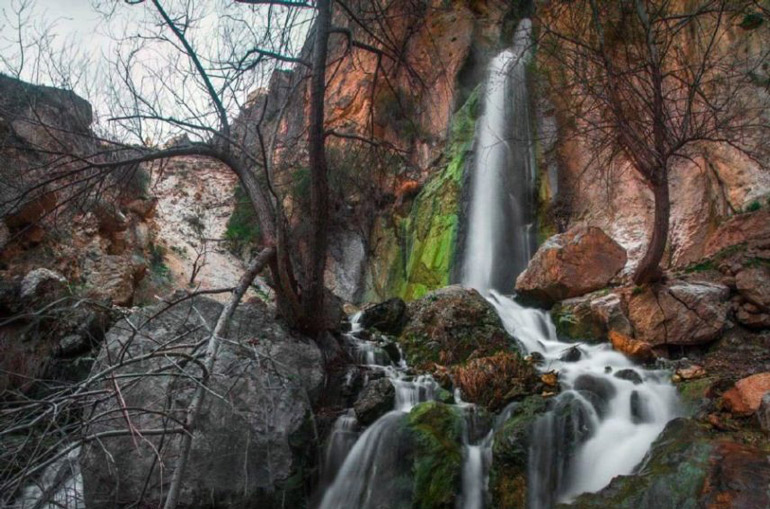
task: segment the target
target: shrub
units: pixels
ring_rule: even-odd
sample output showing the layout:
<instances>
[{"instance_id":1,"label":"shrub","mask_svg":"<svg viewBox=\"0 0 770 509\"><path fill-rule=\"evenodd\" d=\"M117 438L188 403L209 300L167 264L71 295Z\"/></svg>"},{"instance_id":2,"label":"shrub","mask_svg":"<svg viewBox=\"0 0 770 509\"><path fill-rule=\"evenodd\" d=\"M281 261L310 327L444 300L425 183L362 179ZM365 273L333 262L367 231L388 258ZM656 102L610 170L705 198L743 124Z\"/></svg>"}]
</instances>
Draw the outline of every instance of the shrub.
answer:
<instances>
[{"instance_id":1,"label":"shrub","mask_svg":"<svg viewBox=\"0 0 770 509\"><path fill-rule=\"evenodd\" d=\"M228 220L225 234L225 238L229 243L230 249L235 252L241 251L244 248L260 241L261 235L257 218L252 205L240 183L235 187L234 192L235 207L232 214Z\"/></svg>"}]
</instances>

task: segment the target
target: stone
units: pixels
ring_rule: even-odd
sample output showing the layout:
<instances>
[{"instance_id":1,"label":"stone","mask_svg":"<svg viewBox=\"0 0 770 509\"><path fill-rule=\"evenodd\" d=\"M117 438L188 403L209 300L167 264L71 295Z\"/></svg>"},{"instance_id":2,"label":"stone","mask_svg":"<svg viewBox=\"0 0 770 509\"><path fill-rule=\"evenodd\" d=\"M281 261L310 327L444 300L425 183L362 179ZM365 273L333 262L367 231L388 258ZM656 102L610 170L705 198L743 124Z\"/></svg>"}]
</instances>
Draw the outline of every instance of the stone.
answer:
<instances>
[{"instance_id":1,"label":"stone","mask_svg":"<svg viewBox=\"0 0 770 509\"><path fill-rule=\"evenodd\" d=\"M605 415L609 400L615 395L616 390L610 381L602 377L590 374L582 374L576 378L573 385L573 389L581 392L585 397L588 392L588 398L594 406L598 414L601 416Z\"/></svg>"},{"instance_id":2,"label":"stone","mask_svg":"<svg viewBox=\"0 0 770 509\"><path fill-rule=\"evenodd\" d=\"M564 362L575 362L579 361L582 357L582 352L578 346L574 346L565 350L560 357L560 360Z\"/></svg>"},{"instance_id":3,"label":"stone","mask_svg":"<svg viewBox=\"0 0 770 509\"><path fill-rule=\"evenodd\" d=\"M642 383L642 378L636 370L629 368L617 371L614 375L617 378L629 381L633 383L634 385L638 385Z\"/></svg>"},{"instance_id":4,"label":"stone","mask_svg":"<svg viewBox=\"0 0 770 509\"><path fill-rule=\"evenodd\" d=\"M745 299L758 307L765 312L770 311L770 268L765 265L746 268L737 273L735 278L737 290Z\"/></svg>"},{"instance_id":5,"label":"stone","mask_svg":"<svg viewBox=\"0 0 770 509\"><path fill-rule=\"evenodd\" d=\"M753 414L759 409L764 395L770 390L770 371L749 376L740 380L731 388L722 395L726 408L734 414L741 416L745 416Z\"/></svg>"},{"instance_id":6,"label":"stone","mask_svg":"<svg viewBox=\"0 0 770 509\"><path fill-rule=\"evenodd\" d=\"M394 408L395 398L395 389L392 383L386 376L369 382L360 393L354 405L354 411L359 422L363 425L367 426L371 424L380 417Z\"/></svg>"},{"instance_id":7,"label":"stone","mask_svg":"<svg viewBox=\"0 0 770 509\"><path fill-rule=\"evenodd\" d=\"M59 273L45 268L39 268L31 271L26 274L21 283L20 290L20 298L27 303L35 305L42 305L49 304L64 297L68 294L67 281L65 277Z\"/></svg>"},{"instance_id":8,"label":"stone","mask_svg":"<svg viewBox=\"0 0 770 509\"><path fill-rule=\"evenodd\" d=\"M89 288L87 293L91 298L104 301L111 301L113 305L122 306L128 306L132 304L135 287L138 282L136 276L138 269L131 256L122 255L102 255L95 259L88 258L85 263L83 275Z\"/></svg>"},{"instance_id":9,"label":"stone","mask_svg":"<svg viewBox=\"0 0 770 509\"><path fill-rule=\"evenodd\" d=\"M681 380L692 380L702 378L706 376L706 370L700 365L693 364L688 366L680 368L676 370L675 375Z\"/></svg>"},{"instance_id":10,"label":"stone","mask_svg":"<svg viewBox=\"0 0 770 509\"><path fill-rule=\"evenodd\" d=\"M519 294L533 299L546 305L565 299L582 295L605 287L625 266L627 259L625 250L600 229L595 227L578 227L550 238L540 247L531 260L526 270L517 278L516 289Z\"/></svg>"},{"instance_id":11,"label":"stone","mask_svg":"<svg viewBox=\"0 0 770 509\"><path fill-rule=\"evenodd\" d=\"M765 433L770 433L770 392L766 392L763 396L757 413L758 420L761 428Z\"/></svg>"},{"instance_id":12,"label":"stone","mask_svg":"<svg viewBox=\"0 0 770 509\"><path fill-rule=\"evenodd\" d=\"M597 298L591 300L590 307L593 315L599 319L607 331L613 330L629 336L633 335L633 329L629 320L623 310L621 298L617 293L611 293L605 296Z\"/></svg>"},{"instance_id":13,"label":"stone","mask_svg":"<svg viewBox=\"0 0 770 509\"><path fill-rule=\"evenodd\" d=\"M609 336L613 349L622 353L633 360L644 363L653 361L656 357L649 343L632 338L616 331L610 331Z\"/></svg>"},{"instance_id":14,"label":"stone","mask_svg":"<svg viewBox=\"0 0 770 509\"><path fill-rule=\"evenodd\" d=\"M80 353L89 349L89 340L81 335L73 334L64 337L59 342L59 349L57 353L59 356L66 357Z\"/></svg>"},{"instance_id":15,"label":"stone","mask_svg":"<svg viewBox=\"0 0 770 509\"><path fill-rule=\"evenodd\" d=\"M407 308L405 302L399 298L393 298L366 309L362 312L361 321L361 325L366 328L375 328L387 334L391 334L396 335L400 334L408 318L407 313Z\"/></svg>"},{"instance_id":16,"label":"stone","mask_svg":"<svg viewBox=\"0 0 770 509\"><path fill-rule=\"evenodd\" d=\"M409 365L417 369L431 369L434 364L451 365L465 362L471 358L486 357L501 351L510 351L516 348L514 341L508 334L495 310L476 290L463 288L459 286L450 286L427 294L423 297L408 304L409 319L398 339Z\"/></svg>"},{"instance_id":17,"label":"stone","mask_svg":"<svg viewBox=\"0 0 770 509\"><path fill-rule=\"evenodd\" d=\"M750 329L755 329L759 330L763 329L770 328L770 313L762 312L755 306L749 303L745 303L739 306L735 314L735 316L738 322Z\"/></svg>"},{"instance_id":18,"label":"stone","mask_svg":"<svg viewBox=\"0 0 770 509\"><path fill-rule=\"evenodd\" d=\"M711 235L706 245L704 253L705 257L710 257L730 247L746 243L752 241L765 241L770 240L770 210L762 210L752 213L734 215L720 225Z\"/></svg>"},{"instance_id":19,"label":"stone","mask_svg":"<svg viewBox=\"0 0 770 509\"><path fill-rule=\"evenodd\" d=\"M211 375L210 392L202 402L180 495L180 507L195 507L205 500L215 500L219 507L304 507L308 502L304 487L309 481L317 453L312 421L312 405L320 393L325 378L322 354L313 341L288 330L265 305L243 303L236 309L226 338L220 345L217 361ZM223 305L213 300L197 297L167 309L165 303L135 311L128 319L142 331L138 335L122 320L109 331L92 372L97 374L111 365L111 360L134 361L114 370L115 375L155 372L172 365L167 355L145 356L158 348L179 354L176 372L187 376L120 378L122 397L128 407L148 409L131 413L132 425L141 430L177 426L168 422L166 413L183 420L201 372L196 362L181 362L199 342L206 341ZM79 458L83 474L84 502L89 508L114 508L114 500L131 500L150 507L162 504L179 457L179 435L146 435L139 439L129 435L108 437L84 445ZM93 415L98 416L89 426L88 433L119 432L127 427L125 420L111 417L120 413L117 398L100 398L94 402ZM104 379L104 388L112 387L110 380Z\"/></svg>"},{"instance_id":20,"label":"stone","mask_svg":"<svg viewBox=\"0 0 770 509\"><path fill-rule=\"evenodd\" d=\"M698 345L707 344L718 338L726 323L729 309L729 289L721 284L705 282L688 282L675 280L663 286L646 289L639 293L632 292L628 299L628 315L634 329L636 338L655 347L661 345Z\"/></svg>"}]
</instances>

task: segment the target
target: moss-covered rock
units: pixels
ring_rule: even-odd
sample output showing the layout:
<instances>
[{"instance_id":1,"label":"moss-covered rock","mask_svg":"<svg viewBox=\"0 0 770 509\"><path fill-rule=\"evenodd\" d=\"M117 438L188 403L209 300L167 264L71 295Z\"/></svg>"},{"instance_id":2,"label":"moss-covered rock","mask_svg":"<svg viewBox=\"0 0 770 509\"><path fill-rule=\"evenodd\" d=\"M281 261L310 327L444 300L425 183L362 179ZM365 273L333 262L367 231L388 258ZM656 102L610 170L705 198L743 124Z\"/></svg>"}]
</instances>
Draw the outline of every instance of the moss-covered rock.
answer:
<instances>
[{"instance_id":1,"label":"moss-covered rock","mask_svg":"<svg viewBox=\"0 0 770 509\"><path fill-rule=\"evenodd\" d=\"M589 340L594 341L602 339L606 337L606 329L601 321L596 317L591 308L591 302L593 295L583 297L579 297L562 301L554 305L551 311L552 319L559 337L577 340Z\"/></svg>"},{"instance_id":2,"label":"moss-covered rock","mask_svg":"<svg viewBox=\"0 0 770 509\"><path fill-rule=\"evenodd\" d=\"M415 442L414 461L414 498L412 507L419 509L450 509L455 507L455 501L461 490L462 454L461 437L463 419L457 408L438 402L425 402L413 408L407 419L407 425L411 432Z\"/></svg>"},{"instance_id":3,"label":"moss-covered rock","mask_svg":"<svg viewBox=\"0 0 770 509\"><path fill-rule=\"evenodd\" d=\"M453 263L458 227L459 205L466 162L474 136L475 124L479 114L479 88L470 94L466 102L455 114L452 120L450 137L445 154L446 165L426 182L415 199L407 216L379 220L372 233L378 253L369 269L367 280L367 297L372 300L395 296L408 300L419 298L429 291L447 285Z\"/></svg>"},{"instance_id":4,"label":"moss-covered rock","mask_svg":"<svg viewBox=\"0 0 770 509\"><path fill-rule=\"evenodd\" d=\"M532 427L538 417L546 411L546 400L539 396L530 396L515 407L511 415L504 424L495 434L494 438L492 467L490 472L489 487L493 502L493 507L504 509L524 509L527 505L527 473Z\"/></svg>"},{"instance_id":5,"label":"moss-covered rock","mask_svg":"<svg viewBox=\"0 0 770 509\"><path fill-rule=\"evenodd\" d=\"M463 363L470 359L489 356L501 351L510 351L516 348L513 340L507 333L494 309L477 291L456 286L450 286L431 293L416 301L410 303L408 307L410 319L399 338L400 343L410 365L418 369L431 369L433 364L450 365Z\"/></svg>"}]
</instances>

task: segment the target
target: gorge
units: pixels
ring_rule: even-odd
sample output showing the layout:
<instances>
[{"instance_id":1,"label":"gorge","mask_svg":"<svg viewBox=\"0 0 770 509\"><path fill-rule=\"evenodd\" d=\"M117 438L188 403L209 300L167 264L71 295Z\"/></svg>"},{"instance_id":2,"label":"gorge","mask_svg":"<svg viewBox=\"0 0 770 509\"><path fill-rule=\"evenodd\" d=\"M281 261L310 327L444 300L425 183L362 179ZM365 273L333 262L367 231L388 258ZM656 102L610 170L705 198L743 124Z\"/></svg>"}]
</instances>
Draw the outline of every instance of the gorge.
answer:
<instances>
[{"instance_id":1,"label":"gorge","mask_svg":"<svg viewBox=\"0 0 770 509\"><path fill-rule=\"evenodd\" d=\"M647 282L634 280L660 212L656 183L638 170L646 151L629 152L617 123L655 145L653 101L637 103L628 95L654 82L646 51L676 47L662 56L667 120L691 115L689 132L728 126L761 145L770 138L746 125L770 121L767 73L768 10L751 2L577 2L380 0L259 6L222 3L212 14L230 29L232 49L212 56L195 30L209 25L172 1L141 5L173 39L171 63L200 46L189 79L220 102L184 119L159 115L171 102L156 102L149 111L174 126L176 135L161 143L116 141L99 135L97 108L69 91L0 76L0 492L0 506L18 508L176 507L530 509L569 508L770 507L770 179L761 150L749 150L727 137L689 143L673 121L662 138L680 140L664 170L671 214L658 276ZM746 77L721 104L740 111L712 126L705 106L682 91L682 61L714 81L695 94L721 94L728 75ZM237 55L236 34L252 43L262 16L288 16L263 29L279 35ZM324 69L320 122L324 164L313 153L319 67ZM306 313L311 283L323 287L322 306ZM320 278L312 278L319 230L325 235ZM217 89L223 69L240 77ZM325 22L328 54L318 57ZM705 56L713 52L718 63L707 69ZM688 30L672 30L672 18Z\"/></svg>"}]
</instances>

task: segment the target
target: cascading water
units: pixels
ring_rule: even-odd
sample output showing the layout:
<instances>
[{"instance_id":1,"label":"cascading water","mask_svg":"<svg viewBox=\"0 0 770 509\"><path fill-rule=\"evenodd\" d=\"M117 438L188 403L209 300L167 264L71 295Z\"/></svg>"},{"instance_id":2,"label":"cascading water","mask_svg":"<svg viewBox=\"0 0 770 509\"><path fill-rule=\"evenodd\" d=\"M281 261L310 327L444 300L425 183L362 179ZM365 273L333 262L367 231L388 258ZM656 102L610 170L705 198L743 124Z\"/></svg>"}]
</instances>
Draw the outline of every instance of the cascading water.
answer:
<instances>
[{"instance_id":1,"label":"cascading water","mask_svg":"<svg viewBox=\"0 0 770 509\"><path fill-rule=\"evenodd\" d=\"M569 344L559 341L549 315L543 311L526 308L500 293L512 290L517 275L524 269L532 253L533 171L533 147L527 93L526 66L530 57L531 23L525 18L516 30L514 49L501 53L491 64L483 113L479 126L462 275L462 285L478 289L496 309L509 333L518 339L528 352L542 354L544 369L557 371L563 391L554 401L551 410L536 422L529 460L528 506L533 509L546 508L584 492L600 490L615 476L630 473L641 461L655 438L676 414L676 393L665 372L639 368L608 345ZM477 444L466 443L466 463L463 473L463 499L468 501L465 507L479 507L475 493L485 484L484 458L490 456L491 440L489 436Z\"/></svg>"}]
</instances>

